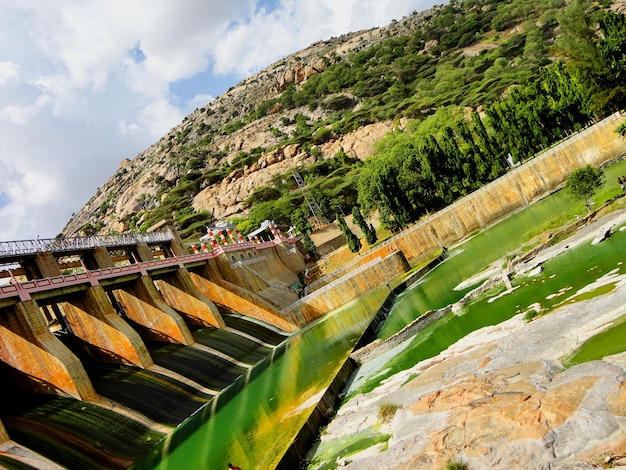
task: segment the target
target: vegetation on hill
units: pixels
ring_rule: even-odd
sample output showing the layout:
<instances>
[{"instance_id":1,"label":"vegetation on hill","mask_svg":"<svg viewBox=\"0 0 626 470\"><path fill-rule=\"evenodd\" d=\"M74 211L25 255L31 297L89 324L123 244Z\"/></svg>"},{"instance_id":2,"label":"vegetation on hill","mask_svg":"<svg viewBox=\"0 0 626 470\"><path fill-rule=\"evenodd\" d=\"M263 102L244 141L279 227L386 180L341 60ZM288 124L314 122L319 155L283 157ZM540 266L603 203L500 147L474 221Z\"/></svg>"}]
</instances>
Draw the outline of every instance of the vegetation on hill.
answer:
<instances>
[{"instance_id":1,"label":"vegetation on hill","mask_svg":"<svg viewBox=\"0 0 626 470\"><path fill-rule=\"evenodd\" d=\"M437 210L507 171L511 163L521 162L588 123L626 105L626 20L624 14L609 10L610 1L456 0L425 13L395 21L383 31L385 38L344 55L331 48L323 56L325 70L298 84L293 83L221 118L221 127L204 123L189 125L170 139L168 145L178 150L172 164L181 177L172 180L160 179L161 189L132 217L131 227L144 229L163 218L173 217L184 238L199 237L213 216L207 212L195 212L190 201L202 189L255 164L269 148L254 148L227 162L211 143L219 136L231 134L270 115L281 115L281 123L270 128L278 147L296 143L317 161L312 165L298 169L323 218L334 221L337 213L349 213L358 206L364 215L377 208L385 228L402 228L430 211ZM290 173L274 176L271 185L256 188L245 202L247 216L234 220L245 235L267 218L285 227L293 224L305 231L309 205ZM380 121L396 122L396 130L377 144L377 153L365 162L341 152L329 159L322 159L318 147L363 126ZM212 158L220 163L206 165Z\"/></svg>"}]
</instances>

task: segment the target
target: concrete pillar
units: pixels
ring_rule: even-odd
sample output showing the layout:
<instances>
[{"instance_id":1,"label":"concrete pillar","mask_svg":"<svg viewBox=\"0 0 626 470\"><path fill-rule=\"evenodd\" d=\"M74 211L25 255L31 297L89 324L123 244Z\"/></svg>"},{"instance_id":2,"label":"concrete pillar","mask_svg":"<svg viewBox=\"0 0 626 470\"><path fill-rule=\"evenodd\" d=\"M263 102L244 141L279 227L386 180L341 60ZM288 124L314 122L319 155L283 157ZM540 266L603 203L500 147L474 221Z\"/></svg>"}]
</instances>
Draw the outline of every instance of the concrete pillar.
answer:
<instances>
[{"instance_id":1,"label":"concrete pillar","mask_svg":"<svg viewBox=\"0 0 626 470\"><path fill-rule=\"evenodd\" d=\"M52 253L48 252L34 254L34 256L23 259L20 264L22 265L29 280L60 276L61 272L55 258Z\"/></svg>"},{"instance_id":2,"label":"concrete pillar","mask_svg":"<svg viewBox=\"0 0 626 470\"><path fill-rule=\"evenodd\" d=\"M114 262L108 251L105 247L99 246L91 251L83 253L81 257L82 260L87 269L92 270L114 267Z\"/></svg>"},{"instance_id":3,"label":"concrete pillar","mask_svg":"<svg viewBox=\"0 0 626 470\"><path fill-rule=\"evenodd\" d=\"M134 251L138 261L141 262L153 261L154 257L151 249L147 244L142 242L137 244Z\"/></svg>"},{"instance_id":4,"label":"concrete pillar","mask_svg":"<svg viewBox=\"0 0 626 470\"><path fill-rule=\"evenodd\" d=\"M96 394L81 362L58 338L51 334L35 301L30 300L25 302L19 302L10 307L0 310L0 360L23 374L16 374L16 381L24 388L41 393L65 394L80 400L90 400L95 398Z\"/></svg>"},{"instance_id":5,"label":"concrete pillar","mask_svg":"<svg viewBox=\"0 0 626 470\"><path fill-rule=\"evenodd\" d=\"M34 260L42 276L42 278L46 278L60 276L61 274L59 267L52 253L45 252L43 253L39 253L35 255Z\"/></svg>"},{"instance_id":6,"label":"concrete pillar","mask_svg":"<svg viewBox=\"0 0 626 470\"><path fill-rule=\"evenodd\" d=\"M178 269L174 272L155 282L166 302L172 307L183 314L190 323L211 326L222 328L226 326L215 304L207 297L198 290L186 269Z\"/></svg>"},{"instance_id":7,"label":"concrete pillar","mask_svg":"<svg viewBox=\"0 0 626 470\"><path fill-rule=\"evenodd\" d=\"M75 335L93 346L92 351L103 362L110 362L135 365L144 368L150 367L153 363L152 359L139 335L116 313L106 293L101 286L90 287L80 296L69 300L60 304L61 309L65 315L68 325Z\"/></svg>"},{"instance_id":8,"label":"concrete pillar","mask_svg":"<svg viewBox=\"0 0 626 470\"><path fill-rule=\"evenodd\" d=\"M183 319L178 313L165 302L156 288L151 278L147 276L142 276L131 285L114 291L115 298L123 307L128 318L145 328L144 332L150 340L176 342L188 345L192 345L195 341Z\"/></svg>"},{"instance_id":9,"label":"concrete pillar","mask_svg":"<svg viewBox=\"0 0 626 470\"><path fill-rule=\"evenodd\" d=\"M244 315L261 320L278 328L288 332L295 332L302 326L292 322L291 319L284 318L275 307L261 297L238 286L231 284L226 288L206 279L199 275L194 273L190 273L193 282L202 293L214 302L222 305L231 310ZM225 280L222 284L227 284Z\"/></svg>"},{"instance_id":10,"label":"concrete pillar","mask_svg":"<svg viewBox=\"0 0 626 470\"><path fill-rule=\"evenodd\" d=\"M182 241L178 232L171 227L167 227L171 235L172 234L173 238L170 243L170 247L172 251L175 256L183 256L189 254Z\"/></svg>"}]
</instances>

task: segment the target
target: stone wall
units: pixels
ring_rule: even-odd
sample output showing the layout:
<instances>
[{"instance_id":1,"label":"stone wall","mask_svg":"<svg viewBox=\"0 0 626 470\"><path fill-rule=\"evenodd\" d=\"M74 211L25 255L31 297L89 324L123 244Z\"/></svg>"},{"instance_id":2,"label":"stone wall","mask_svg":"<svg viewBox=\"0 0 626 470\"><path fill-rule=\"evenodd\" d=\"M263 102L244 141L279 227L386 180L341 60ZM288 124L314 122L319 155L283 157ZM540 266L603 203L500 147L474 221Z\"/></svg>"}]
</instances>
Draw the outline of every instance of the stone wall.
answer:
<instances>
[{"instance_id":1,"label":"stone wall","mask_svg":"<svg viewBox=\"0 0 626 470\"><path fill-rule=\"evenodd\" d=\"M615 128L625 119L618 113L616 113L553 147L526 163L512 170L507 174L438 212L424 218L408 229L383 244L404 252L407 259L412 263L422 255L439 247L452 245L474 231L483 229L531 203L548 195L563 186L573 170L588 165L600 167L626 154L626 139L615 132Z\"/></svg>"},{"instance_id":2,"label":"stone wall","mask_svg":"<svg viewBox=\"0 0 626 470\"><path fill-rule=\"evenodd\" d=\"M448 307L437 310L430 310L419 317L401 331L384 340L378 339L358 350L353 352L350 357L358 363L362 364L388 351L401 344L438 320L451 311L451 307Z\"/></svg>"},{"instance_id":3,"label":"stone wall","mask_svg":"<svg viewBox=\"0 0 626 470\"><path fill-rule=\"evenodd\" d=\"M366 293L407 272L411 268L402 252L395 251L384 258L378 258L374 259L342 277L308 295L281 311L282 315L286 317L301 317L305 322L309 322L335 309L343 306Z\"/></svg>"}]
</instances>

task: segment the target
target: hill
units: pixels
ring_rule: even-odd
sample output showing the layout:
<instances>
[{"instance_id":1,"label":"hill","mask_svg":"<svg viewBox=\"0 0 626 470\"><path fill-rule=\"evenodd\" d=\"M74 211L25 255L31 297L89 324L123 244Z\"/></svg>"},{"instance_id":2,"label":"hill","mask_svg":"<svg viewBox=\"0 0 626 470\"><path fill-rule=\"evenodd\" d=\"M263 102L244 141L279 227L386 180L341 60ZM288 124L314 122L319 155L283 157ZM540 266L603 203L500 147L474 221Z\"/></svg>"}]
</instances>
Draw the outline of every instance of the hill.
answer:
<instances>
[{"instance_id":1,"label":"hill","mask_svg":"<svg viewBox=\"0 0 626 470\"><path fill-rule=\"evenodd\" d=\"M321 216L332 220L338 209L348 212L359 202L367 209L381 208L383 223L403 222L396 212L360 202L358 183L373 155L379 156L383 138L391 133L414 132L436 135L441 129L476 110L483 116L485 108L508 96L512 87L528 86L550 64L573 53L558 46L558 38L567 33L559 22L566 9L565 1L536 2L525 0L459 0L391 22L387 27L360 31L316 43L251 76L205 106L194 111L157 142L131 160L122 161L119 168L67 224L60 235L67 236L112 233L146 229L162 219L171 219L184 238L196 238L204 234L206 226L218 220L230 219L237 223L244 234L254 229L263 219L273 219L285 227L293 223L292 215L308 211L305 196L315 201ZM463 194L502 172L505 147L501 144L496 157L500 162L479 180L467 182L460 177L446 182L453 192L443 197L442 188L433 189L441 201L409 212L409 219ZM577 0L588 12L611 6L609 1L593 4ZM553 140L570 129L563 124L552 136ZM293 176L299 176L307 187L306 194ZM513 150L515 160L526 157ZM592 112L575 118L585 120ZM479 171L471 165L465 171Z\"/></svg>"}]
</instances>

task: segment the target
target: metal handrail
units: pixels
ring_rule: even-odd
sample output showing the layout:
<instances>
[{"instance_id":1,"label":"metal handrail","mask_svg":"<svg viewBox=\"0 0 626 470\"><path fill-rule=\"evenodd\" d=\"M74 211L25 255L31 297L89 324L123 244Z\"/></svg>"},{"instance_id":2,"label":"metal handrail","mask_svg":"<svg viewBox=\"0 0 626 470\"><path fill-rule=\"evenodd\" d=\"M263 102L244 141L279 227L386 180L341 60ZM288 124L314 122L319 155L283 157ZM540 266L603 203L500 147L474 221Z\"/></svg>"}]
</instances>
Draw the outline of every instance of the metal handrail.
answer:
<instances>
[{"instance_id":1,"label":"metal handrail","mask_svg":"<svg viewBox=\"0 0 626 470\"><path fill-rule=\"evenodd\" d=\"M262 249L272 247L282 243L295 243L296 238L283 238L257 244L245 243L231 245L219 246L212 251L166 258L134 263L129 265L109 267L53 277L19 282L14 279L12 284L0 285L0 299L19 296L20 300L29 300L30 294L58 288L89 283L96 284L101 280L114 278L120 276L137 273L145 274L154 269L176 266L182 267L187 263L209 260L226 253L249 248ZM119 239L113 246L120 246ZM149 241L158 241L155 236Z\"/></svg>"},{"instance_id":2,"label":"metal handrail","mask_svg":"<svg viewBox=\"0 0 626 470\"><path fill-rule=\"evenodd\" d=\"M100 247L131 246L142 242L147 243L171 241L173 237L169 231L162 231L160 232L138 233L132 233L116 235L103 235L84 237L76 237L45 239L24 240L0 242L0 258L6 256L29 255L46 252L63 252L97 248Z\"/></svg>"}]
</instances>

